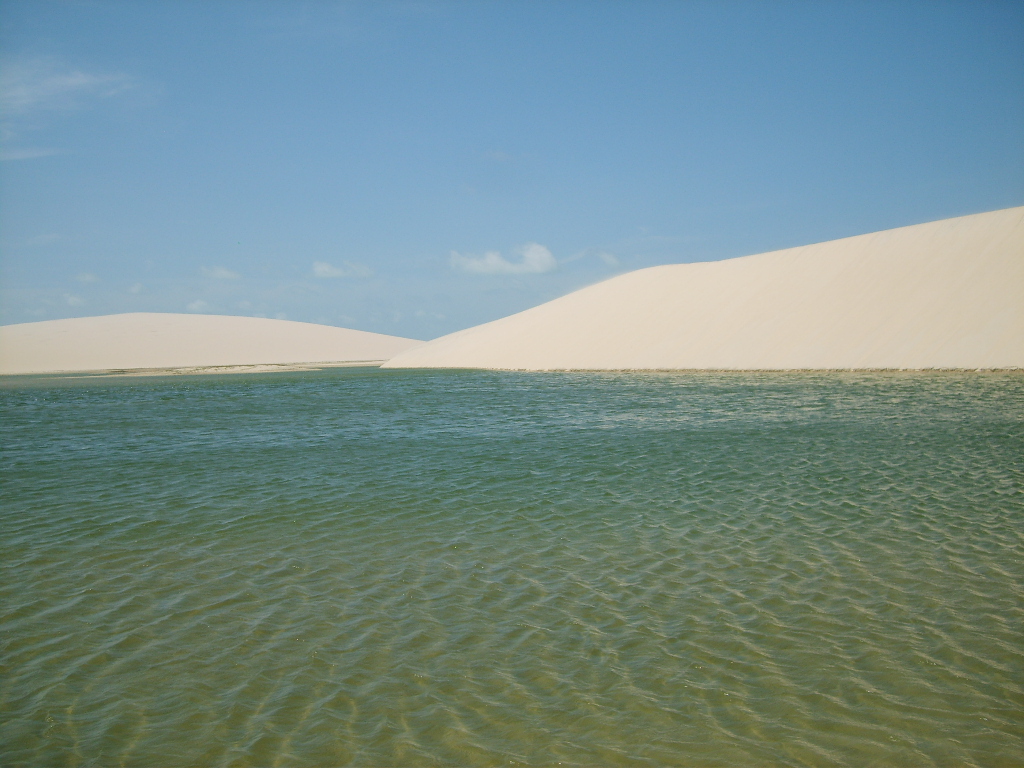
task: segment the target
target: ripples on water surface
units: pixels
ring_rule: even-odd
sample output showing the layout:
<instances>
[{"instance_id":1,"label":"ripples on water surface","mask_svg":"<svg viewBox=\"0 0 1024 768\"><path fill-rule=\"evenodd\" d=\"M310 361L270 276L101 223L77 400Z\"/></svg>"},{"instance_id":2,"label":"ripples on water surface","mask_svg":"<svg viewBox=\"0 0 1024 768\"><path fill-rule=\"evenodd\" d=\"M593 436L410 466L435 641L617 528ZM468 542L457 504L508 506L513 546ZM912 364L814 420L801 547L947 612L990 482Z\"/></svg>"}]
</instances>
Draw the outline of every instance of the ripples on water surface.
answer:
<instances>
[{"instance_id":1,"label":"ripples on water surface","mask_svg":"<svg viewBox=\"0 0 1024 768\"><path fill-rule=\"evenodd\" d=\"M1017 374L536 374L336 370L265 376L19 382L2 390L0 764L109 766L758 765L1010 766L1024 763L1024 376Z\"/></svg>"}]
</instances>

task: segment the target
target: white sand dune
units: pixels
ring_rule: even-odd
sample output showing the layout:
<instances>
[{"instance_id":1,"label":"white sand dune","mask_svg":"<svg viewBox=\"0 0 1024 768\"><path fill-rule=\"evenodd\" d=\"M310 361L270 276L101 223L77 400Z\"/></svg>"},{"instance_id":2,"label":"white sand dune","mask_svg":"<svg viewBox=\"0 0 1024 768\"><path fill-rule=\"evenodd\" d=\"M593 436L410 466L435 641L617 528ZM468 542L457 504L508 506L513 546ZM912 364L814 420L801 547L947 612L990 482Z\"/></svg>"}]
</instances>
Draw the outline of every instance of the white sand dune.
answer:
<instances>
[{"instance_id":1,"label":"white sand dune","mask_svg":"<svg viewBox=\"0 0 1024 768\"><path fill-rule=\"evenodd\" d=\"M246 317L152 313L133 313L0 326L0 374L11 374L150 369L169 369L329 363L380 362L422 343L411 339L308 323Z\"/></svg>"},{"instance_id":2,"label":"white sand dune","mask_svg":"<svg viewBox=\"0 0 1024 768\"><path fill-rule=\"evenodd\" d=\"M1024 368L1024 208L1014 208L885 231L813 245L716 262L660 266L624 274L515 315L442 337L395 356L384 368L473 368L538 370L737 369L742 370L845 369Z\"/></svg>"}]
</instances>

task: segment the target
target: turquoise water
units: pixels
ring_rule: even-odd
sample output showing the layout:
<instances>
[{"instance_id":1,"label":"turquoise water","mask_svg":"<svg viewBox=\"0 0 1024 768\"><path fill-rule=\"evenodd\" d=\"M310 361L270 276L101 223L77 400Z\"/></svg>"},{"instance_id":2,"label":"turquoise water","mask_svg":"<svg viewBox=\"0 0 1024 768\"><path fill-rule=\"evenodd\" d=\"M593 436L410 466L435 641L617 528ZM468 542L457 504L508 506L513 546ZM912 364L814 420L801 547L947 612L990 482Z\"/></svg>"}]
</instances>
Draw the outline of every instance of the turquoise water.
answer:
<instances>
[{"instance_id":1,"label":"turquoise water","mask_svg":"<svg viewBox=\"0 0 1024 768\"><path fill-rule=\"evenodd\" d=\"M1024 374L545 374L337 370L296 374L148 379L8 380L0 391L3 436L0 496L0 764L7 766L488 766L507 765L694 766L1007 766L1024 764Z\"/></svg>"}]
</instances>

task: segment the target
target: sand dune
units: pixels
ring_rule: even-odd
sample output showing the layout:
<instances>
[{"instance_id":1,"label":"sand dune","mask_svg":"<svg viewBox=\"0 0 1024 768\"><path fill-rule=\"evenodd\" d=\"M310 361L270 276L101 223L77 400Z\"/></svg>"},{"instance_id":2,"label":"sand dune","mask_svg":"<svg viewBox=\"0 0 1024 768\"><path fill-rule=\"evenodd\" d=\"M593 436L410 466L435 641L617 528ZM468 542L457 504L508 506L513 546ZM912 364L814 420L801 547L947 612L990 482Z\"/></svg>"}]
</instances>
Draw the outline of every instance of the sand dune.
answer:
<instances>
[{"instance_id":1,"label":"sand dune","mask_svg":"<svg viewBox=\"0 0 1024 768\"><path fill-rule=\"evenodd\" d=\"M546 370L569 369L859 369L1024 368L1024 208L1015 208L885 231L813 245L716 262L659 266L625 274L512 316L442 337L393 357L384 368L429 367Z\"/></svg>"},{"instance_id":2,"label":"sand dune","mask_svg":"<svg viewBox=\"0 0 1024 768\"><path fill-rule=\"evenodd\" d=\"M134 313L0 326L0 374L47 373L55 372L257 366L311 363L380 362L423 342L409 339L316 324L246 317L148 313Z\"/></svg>"}]
</instances>

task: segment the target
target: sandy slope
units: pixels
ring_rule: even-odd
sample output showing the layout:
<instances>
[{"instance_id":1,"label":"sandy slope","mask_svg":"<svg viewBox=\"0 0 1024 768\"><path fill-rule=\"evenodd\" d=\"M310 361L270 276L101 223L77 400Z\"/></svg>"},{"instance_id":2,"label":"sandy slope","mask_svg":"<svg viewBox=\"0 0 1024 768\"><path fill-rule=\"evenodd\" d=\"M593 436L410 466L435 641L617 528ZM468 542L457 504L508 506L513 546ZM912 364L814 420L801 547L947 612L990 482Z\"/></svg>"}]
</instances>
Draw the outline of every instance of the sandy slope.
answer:
<instances>
[{"instance_id":1,"label":"sandy slope","mask_svg":"<svg viewBox=\"0 0 1024 768\"><path fill-rule=\"evenodd\" d=\"M716 262L661 266L624 274L515 315L440 338L393 357L384 367L454 367L511 369L741 369L998 368L1024 367L1024 208L1015 208L880 232L808 246Z\"/></svg>"},{"instance_id":2,"label":"sandy slope","mask_svg":"<svg viewBox=\"0 0 1024 768\"><path fill-rule=\"evenodd\" d=\"M240 366L272 364L382 361L423 342L403 338L315 324L257 318L208 315L134 313L0 326L0 374L222 366Z\"/></svg>"}]
</instances>

